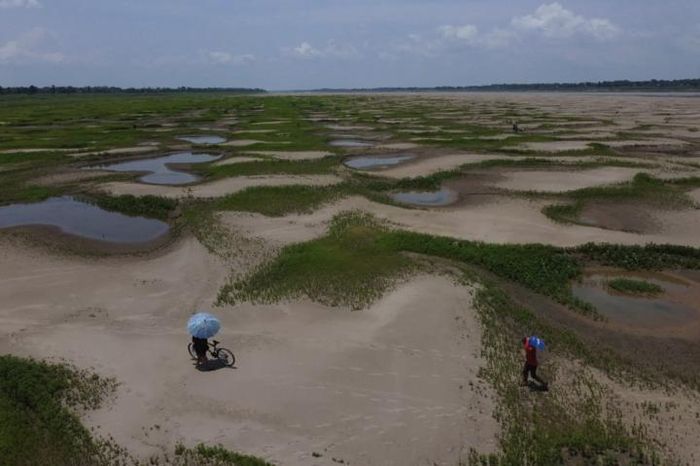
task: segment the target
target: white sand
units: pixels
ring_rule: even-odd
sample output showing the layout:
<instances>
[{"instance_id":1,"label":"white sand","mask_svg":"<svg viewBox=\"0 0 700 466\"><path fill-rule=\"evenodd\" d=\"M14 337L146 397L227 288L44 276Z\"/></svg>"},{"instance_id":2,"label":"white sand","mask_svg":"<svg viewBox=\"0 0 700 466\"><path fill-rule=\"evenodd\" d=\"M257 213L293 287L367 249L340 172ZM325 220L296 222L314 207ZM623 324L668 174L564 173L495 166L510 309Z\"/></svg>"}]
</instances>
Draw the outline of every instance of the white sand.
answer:
<instances>
[{"instance_id":1,"label":"white sand","mask_svg":"<svg viewBox=\"0 0 700 466\"><path fill-rule=\"evenodd\" d=\"M184 187L173 186L153 185L134 182L118 182L106 183L98 187L102 190L115 195L130 194L139 196L148 195L154 195L172 198L185 197L205 198L212 197L218 197L237 192L252 186L305 185L320 186L335 184L341 182L340 178L330 175L271 175L267 176L247 176L227 178L212 182Z\"/></svg>"},{"instance_id":2,"label":"white sand","mask_svg":"<svg viewBox=\"0 0 700 466\"><path fill-rule=\"evenodd\" d=\"M252 125L276 125L286 123L290 121L291 120L286 119L283 119L279 120L273 120L261 122L252 123Z\"/></svg>"},{"instance_id":3,"label":"white sand","mask_svg":"<svg viewBox=\"0 0 700 466\"><path fill-rule=\"evenodd\" d=\"M265 159L255 157L241 156L236 156L234 157L230 157L214 163L213 165L217 166L228 165L247 162L252 162L264 160Z\"/></svg>"},{"instance_id":4,"label":"white sand","mask_svg":"<svg viewBox=\"0 0 700 466\"><path fill-rule=\"evenodd\" d=\"M374 128L370 126L364 125L340 125L334 124L332 125L326 125L326 129L327 128L334 131L342 131L369 130L373 130Z\"/></svg>"},{"instance_id":5,"label":"white sand","mask_svg":"<svg viewBox=\"0 0 700 466\"><path fill-rule=\"evenodd\" d=\"M324 151L251 151L246 153L269 156L283 160L296 160L319 159L333 154L332 152Z\"/></svg>"},{"instance_id":6,"label":"white sand","mask_svg":"<svg viewBox=\"0 0 700 466\"><path fill-rule=\"evenodd\" d=\"M277 132L277 130L271 129L243 129L233 132L236 134L240 134L249 133L256 134L273 133Z\"/></svg>"},{"instance_id":7,"label":"white sand","mask_svg":"<svg viewBox=\"0 0 700 466\"><path fill-rule=\"evenodd\" d=\"M384 144L377 146L378 149L395 150L403 150L414 149L420 147L419 144L408 142L399 142L397 143L392 143Z\"/></svg>"},{"instance_id":8,"label":"white sand","mask_svg":"<svg viewBox=\"0 0 700 466\"><path fill-rule=\"evenodd\" d=\"M590 149L589 143L592 141L585 141L567 140L565 141L541 142L534 142L522 144L520 147L530 150L548 152L558 152L580 150Z\"/></svg>"},{"instance_id":9,"label":"white sand","mask_svg":"<svg viewBox=\"0 0 700 466\"><path fill-rule=\"evenodd\" d=\"M553 222L541 213L541 209L550 202L505 197L496 201L453 208L424 210L410 209L382 204L353 196L321 209L310 220L303 216L291 216L263 223L258 227L250 221L240 225L251 232L256 228L270 230L268 234L274 240L274 229L283 227L288 220L296 235L311 234L299 229L298 224L315 224L323 220L328 221L339 212L357 209L367 212L411 231L500 244L542 243L565 247L576 246L590 242L605 242L625 244L670 243L700 247L700 215L686 210L659 213L664 223L670 225L661 232L653 234L637 234L578 225L564 225ZM233 222L232 217L226 217L229 223ZM260 233L255 236L267 237ZM291 222L297 223L296 227Z\"/></svg>"},{"instance_id":10,"label":"white sand","mask_svg":"<svg viewBox=\"0 0 700 466\"><path fill-rule=\"evenodd\" d=\"M265 141L250 139L239 139L235 140L229 141L227 142L219 145L225 146L240 147L242 147L252 145L260 143L265 143Z\"/></svg>"},{"instance_id":11,"label":"white sand","mask_svg":"<svg viewBox=\"0 0 700 466\"><path fill-rule=\"evenodd\" d=\"M68 154L69 156L74 157L80 157L88 155L98 154L111 155L121 155L138 154L152 152L157 150L159 146L147 145L140 145L138 146L128 147L122 148L118 148L106 150L101 150L83 151L81 152Z\"/></svg>"},{"instance_id":12,"label":"white sand","mask_svg":"<svg viewBox=\"0 0 700 466\"><path fill-rule=\"evenodd\" d=\"M642 170L633 168L609 167L603 167L588 170L562 171L527 170L518 170L498 171L505 179L494 182L495 186L505 189L520 191L562 192L596 186L618 183L631 180L634 176Z\"/></svg>"},{"instance_id":13,"label":"white sand","mask_svg":"<svg viewBox=\"0 0 700 466\"><path fill-rule=\"evenodd\" d=\"M406 163L387 169L376 172L379 175L394 178L403 178L423 176L440 171L444 171L454 169L464 164L481 162L482 161L498 159L517 159L521 157L481 154L465 153L463 154L452 154L448 155L419 157Z\"/></svg>"},{"instance_id":14,"label":"white sand","mask_svg":"<svg viewBox=\"0 0 700 466\"><path fill-rule=\"evenodd\" d=\"M691 198L700 206L700 189L697 189L693 190L688 193Z\"/></svg>"}]
</instances>

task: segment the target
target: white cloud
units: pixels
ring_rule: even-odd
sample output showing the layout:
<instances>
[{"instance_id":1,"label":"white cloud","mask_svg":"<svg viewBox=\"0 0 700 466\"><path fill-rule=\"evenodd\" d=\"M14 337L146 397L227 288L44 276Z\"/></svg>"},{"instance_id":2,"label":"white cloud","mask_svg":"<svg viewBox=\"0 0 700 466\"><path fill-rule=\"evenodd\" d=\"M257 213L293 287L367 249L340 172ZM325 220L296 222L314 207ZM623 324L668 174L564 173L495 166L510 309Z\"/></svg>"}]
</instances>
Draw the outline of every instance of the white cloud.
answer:
<instances>
[{"instance_id":1,"label":"white cloud","mask_svg":"<svg viewBox=\"0 0 700 466\"><path fill-rule=\"evenodd\" d=\"M491 48L493 49L506 47L518 36L514 31L507 29L496 28L479 39L479 44L487 48Z\"/></svg>"},{"instance_id":2,"label":"white cloud","mask_svg":"<svg viewBox=\"0 0 700 466\"><path fill-rule=\"evenodd\" d=\"M329 40L323 48L317 48L305 41L295 47L283 49L286 54L298 58L306 59L323 58L334 58L347 59L361 57L360 53L353 45L345 43L339 43L334 40Z\"/></svg>"},{"instance_id":3,"label":"white cloud","mask_svg":"<svg viewBox=\"0 0 700 466\"><path fill-rule=\"evenodd\" d=\"M586 34L601 40L612 38L620 32L619 28L608 19L596 18L586 18L564 8L560 3L541 4L534 13L520 17L513 18L511 24L514 28L524 31L536 31L549 38L566 38L578 34Z\"/></svg>"},{"instance_id":4,"label":"white cloud","mask_svg":"<svg viewBox=\"0 0 700 466\"><path fill-rule=\"evenodd\" d=\"M395 51L429 57L434 57L447 50L463 47L493 49L505 48L527 34L538 34L546 38L566 39L578 35L587 35L601 41L619 35L620 29L609 20L601 18L587 18L567 10L558 3L541 4L532 14L513 18L504 26L495 28L483 34L474 24L440 26L430 34L409 34L407 39L393 47Z\"/></svg>"},{"instance_id":5,"label":"white cloud","mask_svg":"<svg viewBox=\"0 0 700 466\"><path fill-rule=\"evenodd\" d=\"M23 34L18 38L0 45L0 64L39 62L43 62L58 63L64 61L65 57L59 52L49 52L41 50L40 45L45 42L49 35L44 29L39 28L35 28Z\"/></svg>"},{"instance_id":6,"label":"white cloud","mask_svg":"<svg viewBox=\"0 0 700 466\"><path fill-rule=\"evenodd\" d=\"M318 57L322 55L321 51L320 51L307 42L302 42L301 44L293 48L292 51L295 56L302 58L311 58Z\"/></svg>"},{"instance_id":7,"label":"white cloud","mask_svg":"<svg viewBox=\"0 0 700 466\"><path fill-rule=\"evenodd\" d=\"M41 6L38 0L0 0L0 8L6 9L11 8L37 8Z\"/></svg>"},{"instance_id":8,"label":"white cloud","mask_svg":"<svg viewBox=\"0 0 700 466\"><path fill-rule=\"evenodd\" d=\"M461 26L455 26L447 25L439 27L438 30L443 38L468 42L474 42L478 35L478 30L476 26L468 24Z\"/></svg>"},{"instance_id":9,"label":"white cloud","mask_svg":"<svg viewBox=\"0 0 700 466\"><path fill-rule=\"evenodd\" d=\"M205 53L205 57L208 62L214 64L224 65L229 64L238 65L247 64L255 61L255 56L251 54L234 55L228 52L222 51L209 51Z\"/></svg>"}]
</instances>

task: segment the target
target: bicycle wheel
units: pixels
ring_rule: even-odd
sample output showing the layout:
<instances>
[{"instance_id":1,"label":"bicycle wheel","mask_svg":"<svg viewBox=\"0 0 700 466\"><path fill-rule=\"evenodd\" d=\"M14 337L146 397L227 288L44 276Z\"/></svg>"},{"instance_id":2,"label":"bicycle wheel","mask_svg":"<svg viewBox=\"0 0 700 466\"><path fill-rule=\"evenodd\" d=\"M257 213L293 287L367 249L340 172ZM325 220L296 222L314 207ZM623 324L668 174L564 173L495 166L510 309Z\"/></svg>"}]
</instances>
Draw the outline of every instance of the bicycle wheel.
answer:
<instances>
[{"instance_id":1,"label":"bicycle wheel","mask_svg":"<svg viewBox=\"0 0 700 466\"><path fill-rule=\"evenodd\" d=\"M197 359L197 356L195 350L194 352L193 344L190 342L188 345L188 352L192 359Z\"/></svg>"},{"instance_id":2,"label":"bicycle wheel","mask_svg":"<svg viewBox=\"0 0 700 466\"><path fill-rule=\"evenodd\" d=\"M235 356L232 351L225 348L219 348L216 354L216 358L224 364L225 366L232 367L234 366L236 361Z\"/></svg>"}]
</instances>

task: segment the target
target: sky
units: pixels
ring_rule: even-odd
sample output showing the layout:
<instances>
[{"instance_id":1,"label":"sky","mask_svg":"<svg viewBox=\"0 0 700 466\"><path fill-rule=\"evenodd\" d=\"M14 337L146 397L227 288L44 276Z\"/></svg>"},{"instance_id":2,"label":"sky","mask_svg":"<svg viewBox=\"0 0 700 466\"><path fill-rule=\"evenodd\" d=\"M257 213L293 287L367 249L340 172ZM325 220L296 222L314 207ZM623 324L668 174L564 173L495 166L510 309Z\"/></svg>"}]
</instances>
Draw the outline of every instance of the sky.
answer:
<instances>
[{"instance_id":1,"label":"sky","mask_svg":"<svg viewBox=\"0 0 700 466\"><path fill-rule=\"evenodd\" d=\"M126 87L161 86L189 86L260 87L271 90L397 86L473 85L496 83L571 82L621 79L625 80L700 78L700 0L228 0L0 0L0 85L112 85Z\"/></svg>"}]
</instances>

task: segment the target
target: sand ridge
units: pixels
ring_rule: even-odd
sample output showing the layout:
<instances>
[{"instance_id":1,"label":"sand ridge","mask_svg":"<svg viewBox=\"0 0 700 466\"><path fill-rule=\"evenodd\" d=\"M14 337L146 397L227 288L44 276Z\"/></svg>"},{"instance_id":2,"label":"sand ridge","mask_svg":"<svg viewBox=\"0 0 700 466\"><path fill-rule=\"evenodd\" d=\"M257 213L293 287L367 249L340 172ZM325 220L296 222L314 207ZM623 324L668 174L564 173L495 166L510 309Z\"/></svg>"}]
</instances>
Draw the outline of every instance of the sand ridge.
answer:
<instances>
[{"instance_id":1,"label":"sand ridge","mask_svg":"<svg viewBox=\"0 0 700 466\"><path fill-rule=\"evenodd\" d=\"M328 156L334 155L333 152L327 151L315 151L309 150L311 151L249 151L245 153L251 154L267 156L282 160L300 160L319 159Z\"/></svg>"},{"instance_id":2,"label":"sand ridge","mask_svg":"<svg viewBox=\"0 0 700 466\"><path fill-rule=\"evenodd\" d=\"M135 182L112 182L99 185L99 189L113 195L131 194L140 196L149 195L161 196L171 198L181 198L186 197L203 198L220 197L240 191L250 187L261 186L301 185L318 186L325 186L340 183L342 179L333 175L267 175L263 176L246 176L227 178L211 182L187 186L171 186L147 184Z\"/></svg>"},{"instance_id":3,"label":"sand ridge","mask_svg":"<svg viewBox=\"0 0 700 466\"><path fill-rule=\"evenodd\" d=\"M460 154L454 154L427 156L419 156L407 162L391 168L376 171L376 174L387 177L399 179L402 178L411 178L421 176L426 176L439 171L448 171L459 167L465 164L476 163L484 161L502 159L516 159L521 158L516 156L497 155L487 154L464 153Z\"/></svg>"},{"instance_id":4,"label":"sand ridge","mask_svg":"<svg viewBox=\"0 0 700 466\"><path fill-rule=\"evenodd\" d=\"M377 203L361 197L350 197L324 207L311 214L295 214L283 217L270 218L257 214L224 213L223 218L226 223L251 235L284 244L287 234L298 240L305 240L320 230L323 223L328 222L338 213L353 210L362 210L389 222L397 227L418 232L470 240L502 244L545 243L563 247L577 246L590 242L604 242L640 245L651 243L669 243L700 247L700 238L696 233L700 228L700 215L688 215L688 211L662 211L656 214L671 226L653 234L641 234L602 229L590 226L557 224L548 218L540 211L549 201L536 201L505 196L489 196L488 201L462 206L433 209L412 209Z\"/></svg>"},{"instance_id":5,"label":"sand ridge","mask_svg":"<svg viewBox=\"0 0 700 466\"><path fill-rule=\"evenodd\" d=\"M535 190L542 192L562 192L597 186L614 184L629 181L642 170L635 168L609 167L602 167L593 169L568 171L524 170L512 170L498 171L504 180L495 182L496 187L510 190L521 191Z\"/></svg>"}]
</instances>

